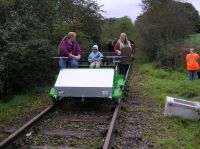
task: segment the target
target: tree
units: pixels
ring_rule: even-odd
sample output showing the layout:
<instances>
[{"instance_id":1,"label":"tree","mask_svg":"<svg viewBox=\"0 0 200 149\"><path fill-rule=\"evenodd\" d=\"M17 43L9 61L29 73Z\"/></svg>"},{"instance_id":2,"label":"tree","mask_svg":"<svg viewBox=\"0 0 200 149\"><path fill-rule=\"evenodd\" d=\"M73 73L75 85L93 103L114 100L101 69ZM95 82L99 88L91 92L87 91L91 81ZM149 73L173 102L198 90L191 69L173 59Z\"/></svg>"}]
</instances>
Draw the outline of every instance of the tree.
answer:
<instances>
[{"instance_id":1,"label":"tree","mask_svg":"<svg viewBox=\"0 0 200 149\"><path fill-rule=\"evenodd\" d=\"M0 1L1 26L0 31L1 35L0 39L1 45L1 59L0 68L1 73L0 80L1 84L0 89L0 98L4 95L12 95L12 93L20 93L20 92L37 85L51 78L46 76L53 71L47 67L49 67L52 61L48 58L54 53L54 47L51 43L50 38L52 26L53 14L55 1L45 1L39 2L38 0L34 1L28 0L20 0L14 1Z\"/></svg>"},{"instance_id":2,"label":"tree","mask_svg":"<svg viewBox=\"0 0 200 149\"><path fill-rule=\"evenodd\" d=\"M79 35L84 35L81 37L80 38L84 40L86 41L84 42L99 42L100 38L102 22L103 18L101 14L100 15L101 9L95 1L89 0L61 0L59 1L58 2L58 7L60 15L61 15L64 22L71 25L72 26L68 29L76 31L78 34ZM84 48L90 48L86 46L82 46L82 44L80 45Z\"/></svg>"},{"instance_id":3,"label":"tree","mask_svg":"<svg viewBox=\"0 0 200 149\"><path fill-rule=\"evenodd\" d=\"M171 62L175 61L176 56L174 55L178 52L168 52L170 51L174 51L175 47L182 40L193 32L195 24L192 20L192 16L196 18L196 12L192 7L182 3L171 0L143 0L143 8L144 14L143 14L137 18L135 25L140 38L140 43L142 43L141 48L148 57L150 61L156 61L163 65L168 67L172 67L176 64L171 64ZM188 15L188 9L192 9L194 13Z\"/></svg>"},{"instance_id":4,"label":"tree","mask_svg":"<svg viewBox=\"0 0 200 149\"><path fill-rule=\"evenodd\" d=\"M128 38L129 39L130 39L134 40L135 38L135 29L134 25L129 17L125 16L124 17L118 18L110 18L105 20L102 28L102 37L101 35L102 43L105 45L109 44L107 43L115 39L116 38L118 39L121 33L124 32L127 34ZM104 47L105 50L108 47Z\"/></svg>"},{"instance_id":5,"label":"tree","mask_svg":"<svg viewBox=\"0 0 200 149\"><path fill-rule=\"evenodd\" d=\"M180 2L174 2L180 7L181 7L183 15L184 14L185 14L191 23L193 30L193 32L199 32L200 30L199 25L200 27L200 18L199 13L191 3L186 3L188 2L184 3Z\"/></svg>"},{"instance_id":6,"label":"tree","mask_svg":"<svg viewBox=\"0 0 200 149\"><path fill-rule=\"evenodd\" d=\"M34 86L41 85L51 80L56 70L56 64L53 68L51 57L56 55L59 42L68 31L76 31L78 34L78 40L81 39L81 47L88 48L91 41L100 39L102 17L100 13L100 8L95 1L89 0L90 1L82 0L47 0L43 1L35 0L0 0L0 13L1 17L0 24L0 92L0 98L17 93L23 92Z\"/></svg>"}]
</instances>

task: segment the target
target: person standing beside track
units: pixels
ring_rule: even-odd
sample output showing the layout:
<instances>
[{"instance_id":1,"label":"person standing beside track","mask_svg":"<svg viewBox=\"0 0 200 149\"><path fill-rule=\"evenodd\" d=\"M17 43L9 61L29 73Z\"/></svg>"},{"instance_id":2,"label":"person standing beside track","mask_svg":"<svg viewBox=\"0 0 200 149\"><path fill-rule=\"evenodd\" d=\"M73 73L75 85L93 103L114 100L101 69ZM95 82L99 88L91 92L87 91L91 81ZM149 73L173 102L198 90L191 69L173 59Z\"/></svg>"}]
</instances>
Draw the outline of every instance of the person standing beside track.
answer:
<instances>
[{"instance_id":1,"label":"person standing beside track","mask_svg":"<svg viewBox=\"0 0 200 149\"><path fill-rule=\"evenodd\" d=\"M79 45L77 41L76 40L76 33L74 32L69 32L62 40L59 45L58 55L61 57L67 57L66 59L64 58L60 58L59 61L59 65L60 69L67 68L65 67L77 68L78 66L78 61L81 57L81 50Z\"/></svg>"},{"instance_id":2,"label":"person standing beside track","mask_svg":"<svg viewBox=\"0 0 200 149\"><path fill-rule=\"evenodd\" d=\"M199 69L199 62L198 64L199 59L199 55L196 53L195 52L194 48L190 48L190 53L186 55L186 61L187 65L188 75L189 80L194 80L198 79L198 77L197 73Z\"/></svg>"},{"instance_id":3,"label":"person standing beside track","mask_svg":"<svg viewBox=\"0 0 200 149\"><path fill-rule=\"evenodd\" d=\"M121 59L121 63L119 63L119 69L121 74L124 74L124 79L126 75L126 73L127 71L130 63L133 57L133 52L132 48L131 43L128 39L126 33L122 33L121 32L120 37L116 43L114 47L114 50L118 56L124 56L126 57Z\"/></svg>"}]
</instances>

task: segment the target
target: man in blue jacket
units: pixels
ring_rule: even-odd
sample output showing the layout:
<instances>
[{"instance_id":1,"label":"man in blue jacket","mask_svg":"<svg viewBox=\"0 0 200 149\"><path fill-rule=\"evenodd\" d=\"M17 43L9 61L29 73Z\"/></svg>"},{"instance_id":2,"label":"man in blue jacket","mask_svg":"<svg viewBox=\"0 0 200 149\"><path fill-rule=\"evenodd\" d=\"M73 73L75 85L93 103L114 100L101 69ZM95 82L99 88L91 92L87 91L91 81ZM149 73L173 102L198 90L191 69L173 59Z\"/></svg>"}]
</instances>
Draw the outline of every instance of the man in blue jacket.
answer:
<instances>
[{"instance_id":1,"label":"man in blue jacket","mask_svg":"<svg viewBox=\"0 0 200 149\"><path fill-rule=\"evenodd\" d=\"M103 56L101 52L99 51L98 46L99 45L93 45L92 50L93 51L89 54L88 59L88 60L90 64L90 68L99 68L101 64L101 60L103 59Z\"/></svg>"}]
</instances>

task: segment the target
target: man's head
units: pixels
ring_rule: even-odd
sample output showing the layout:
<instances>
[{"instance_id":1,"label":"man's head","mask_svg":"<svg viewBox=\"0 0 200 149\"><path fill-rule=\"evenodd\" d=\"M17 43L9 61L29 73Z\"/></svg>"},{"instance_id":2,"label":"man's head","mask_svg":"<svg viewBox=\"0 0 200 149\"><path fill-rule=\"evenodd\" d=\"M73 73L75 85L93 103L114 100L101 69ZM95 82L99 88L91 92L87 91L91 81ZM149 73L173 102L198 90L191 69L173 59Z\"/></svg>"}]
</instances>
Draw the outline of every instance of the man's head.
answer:
<instances>
[{"instance_id":1,"label":"man's head","mask_svg":"<svg viewBox=\"0 0 200 149\"><path fill-rule=\"evenodd\" d=\"M195 51L195 49L194 48L190 48L189 52L190 50L190 53L194 53Z\"/></svg>"}]
</instances>

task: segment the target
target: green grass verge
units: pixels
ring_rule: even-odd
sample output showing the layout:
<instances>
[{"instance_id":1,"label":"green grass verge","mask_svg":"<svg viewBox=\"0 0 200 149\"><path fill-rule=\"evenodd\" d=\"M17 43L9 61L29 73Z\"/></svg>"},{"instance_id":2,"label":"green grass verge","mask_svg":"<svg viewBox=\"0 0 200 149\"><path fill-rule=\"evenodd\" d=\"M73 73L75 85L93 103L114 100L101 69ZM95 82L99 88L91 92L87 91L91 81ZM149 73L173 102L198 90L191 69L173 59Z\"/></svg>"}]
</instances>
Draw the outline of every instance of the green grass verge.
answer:
<instances>
[{"instance_id":1,"label":"green grass verge","mask_svg":"<svg viewBox=\"0 0 200 149\"><path fill-rule=\"evenodd\" d=\"M156 102L158 102L164 107L166 96L170 96L183 99L195 101L200 101L200 80L196 80L192 81L187 79L187 72L169 72L162 69L158 69L154 68L152 64L144 64L139 68L139 72L143 75L145 87L148 92L144 92L139 96L143 97L147 97L152 99ZM163 116L154 127L159 128L163 134L163 136L156 136L156 132L153 137L155 141L155 148L180 149L200 149L200 122L195 122L177 117L169 118Z\"/></svg>"},{"instance_id":2,"label":"green grass verge","mask_svg":"<svg viewBox=\"0 0 200 149\"><path fill-rule=\"evenodd\" d=\"M49 87L39 87L32 90L32 93L25 95L17 95L13 98L11 99L7 99L7 102L3 101L0 101L0 122L9 122L18 118L22 116L22 118L24 114L27 115L27 113L31 112L30 114L40 106L42 105L46 106L44 105L45 101L48 105L48 97Z\"/></svg>"},{"instance_id":3,"label":"green grass verge","mask_svg":"<svg viewBox=\"0 0 200 149\"><path fill-rule=\"evenodd\" d=\"M189 80L187 76L187 72L174 72L176 71L169 72L165 71L162 69L155 69L152 65L146 64L145 64L140 68L140 72L145 76L147 82L146 83L151 89L151 97L155 98L154 99L162 101L164 103L163 99L167 96L172 96L178 98L182 98L190 100L199 101L200 101L200 80Z\"/></svg>"},{"instance_id":4,"label":"green grass verge","mask_svg":"<svg viewBox=\"0 0 200 149\"><path fill-rule=\"evenodd\" d=\"M34 97L27 95L20 95L13 98L13 99L8 102L4 103L6 102L0 102L0 120L4 120L13 119L15 117L20 116L17 114L21 113L22 109L20 108L23 107L25 105L29 104L34 98Z\"/></svg>"}]
</instances>

